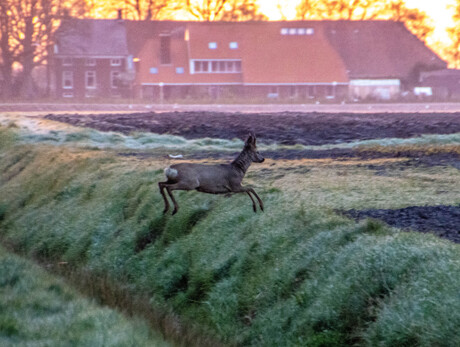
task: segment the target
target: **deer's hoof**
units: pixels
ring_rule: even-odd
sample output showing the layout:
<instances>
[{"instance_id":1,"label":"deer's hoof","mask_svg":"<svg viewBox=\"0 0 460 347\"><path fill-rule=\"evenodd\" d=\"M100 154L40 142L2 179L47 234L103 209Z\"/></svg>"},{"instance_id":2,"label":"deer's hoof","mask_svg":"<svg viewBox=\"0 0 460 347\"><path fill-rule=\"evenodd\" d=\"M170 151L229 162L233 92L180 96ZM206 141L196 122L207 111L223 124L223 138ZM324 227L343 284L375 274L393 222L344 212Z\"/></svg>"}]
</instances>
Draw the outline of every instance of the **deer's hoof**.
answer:
<instances>
[{"instance_id":1,"label":"deer's hoof","mask_svg":"<svg viewBox=\"0 0 460 347\"><path fill-rule=\"evenodd\" d=\"M176 209L174 209L172 213L172 215L174 215L179 211Z\"/></svg>"}]
</instances>

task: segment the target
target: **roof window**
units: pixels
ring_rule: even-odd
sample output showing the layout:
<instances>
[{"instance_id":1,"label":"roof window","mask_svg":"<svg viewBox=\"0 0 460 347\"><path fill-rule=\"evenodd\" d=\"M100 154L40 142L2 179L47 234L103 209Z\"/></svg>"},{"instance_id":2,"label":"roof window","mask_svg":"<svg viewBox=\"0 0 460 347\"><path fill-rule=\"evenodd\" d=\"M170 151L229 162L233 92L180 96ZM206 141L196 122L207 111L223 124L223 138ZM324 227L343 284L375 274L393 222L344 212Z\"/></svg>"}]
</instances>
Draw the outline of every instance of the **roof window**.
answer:
<instances>
[{"instance_id":1,"label":"roof window","mask_svg":"<svg viewBox=\"0 0 460 347\"><path fill-rule=\"evenodd\" d=\"M314 33L314 29L312 28L282 28L280 31L281 35L313 35Z\"/></svg>"},{"instance_id":2,"label":"roof window","mask_svg":"<svg viewBox=\"0 0 460 347\"><path fill-rule=\"evenodd\" d=\"M211 49L217 49L217 42L209 42L208 46L210 50Z\"/></svg>"}]
</instances>

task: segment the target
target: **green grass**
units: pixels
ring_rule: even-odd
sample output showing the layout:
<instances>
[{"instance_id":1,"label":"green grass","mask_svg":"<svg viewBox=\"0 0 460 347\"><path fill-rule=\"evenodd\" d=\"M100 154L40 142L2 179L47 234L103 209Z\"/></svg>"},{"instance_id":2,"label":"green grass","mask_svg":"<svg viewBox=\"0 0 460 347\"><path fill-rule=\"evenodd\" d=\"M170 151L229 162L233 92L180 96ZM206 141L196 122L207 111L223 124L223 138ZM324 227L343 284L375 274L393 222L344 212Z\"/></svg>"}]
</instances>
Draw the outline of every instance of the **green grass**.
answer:
<instances>
[{"instance_id":1,"label":"green grass","mask_svg":"<svg viewBox=\"0 0 460 347\"><path fill-rule=\"evenodd\" d=\"M0 247L0 346L6 346L154 346L168 346L161 337L154 335L145 322L133 319L129 320L116 311L99 306L94 302L81 297L66 284L50 275L36 265L9 253Z\"/></svg>"},{"instance_id":2,"label":"green grass","mask_svg":"<svg viewBox=\"0 0 460 347\"><path fill-rule=\"evenodd\" d=\"M459 246L431 235L415 233L403 233L371 220L357 223L334 213L335 208L353 208L361 206L399 207L405 204L460 203L457 192L458 172L450 168L435 169L409 168L403 172L390 171L388 176L379 176L364 167L354 165L309 163L295 171L285 171L282 166L275 166L269 174L254 165L246 181L255 185L266 206L265 213L253 214L247 195L236 195L230 198L189 192L175 192L180 205L179 213L174 216L162 216L163 203L156 183L163 178L164 162L151 159L120 158L111 152L61 148L39 144L32 147L19 144L0 152L0 237L20 252L49 261L66 261L71 266L97 276L102 273L128 292L148 296L151 308L167 308L182 318L177 324L187 335L186 324L198 324L204 335L215 336L225 343L241 345L285 346L290 345L323 346L455 346L460 345L458 330L460 319L460 255ZM7 329L14 331L14 324L6 322Z\"/></svg>"}]
</instances>

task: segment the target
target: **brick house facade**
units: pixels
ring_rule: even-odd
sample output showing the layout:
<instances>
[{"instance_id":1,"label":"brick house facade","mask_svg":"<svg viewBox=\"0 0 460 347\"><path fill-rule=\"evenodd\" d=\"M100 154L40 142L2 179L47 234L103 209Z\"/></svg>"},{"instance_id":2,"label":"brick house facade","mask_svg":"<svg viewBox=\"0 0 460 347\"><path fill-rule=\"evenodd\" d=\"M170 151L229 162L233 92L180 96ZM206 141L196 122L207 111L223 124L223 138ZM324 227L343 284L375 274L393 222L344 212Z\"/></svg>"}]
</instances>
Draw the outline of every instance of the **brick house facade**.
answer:
<instances>
[{"instance_id":1,"label":"brick house facade","mask_svg":"<svg viewBox=\"0 0 460 347\"><path fill-rule=\"evenodd\" d=\"M295 101L361 99L369 98L386 99L397 97L402 89L410 85L415 71L442 69L447 65L400 23L388 21L291 21L269 22L202 22L69 19L61 25L55 51L56 93L58 97L134 97L156 102L183 100L205 100L227 99L265 101L284 99Z\"/></svg>"}]
</instances>

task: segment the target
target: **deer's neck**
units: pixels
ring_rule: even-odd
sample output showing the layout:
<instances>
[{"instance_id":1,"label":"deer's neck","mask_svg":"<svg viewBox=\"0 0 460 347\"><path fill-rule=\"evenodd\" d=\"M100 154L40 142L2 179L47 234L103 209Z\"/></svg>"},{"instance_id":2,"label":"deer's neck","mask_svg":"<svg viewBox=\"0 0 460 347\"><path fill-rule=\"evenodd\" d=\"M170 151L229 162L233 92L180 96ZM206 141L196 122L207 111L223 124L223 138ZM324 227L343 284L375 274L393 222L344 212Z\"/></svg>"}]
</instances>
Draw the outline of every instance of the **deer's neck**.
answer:
<instances>
[{"instance_id":1,"label":"deer's neck","mask_svg":"<svg viewBox=\"0 0 460 347\"><path fill-rule=\"evenodd\" d=\"M252 160L251 160L249 155L247 152L243 150L238 156L231 164L239 172L244 176L246 172L251 164Z\"/></svg>"}]
</instances>

